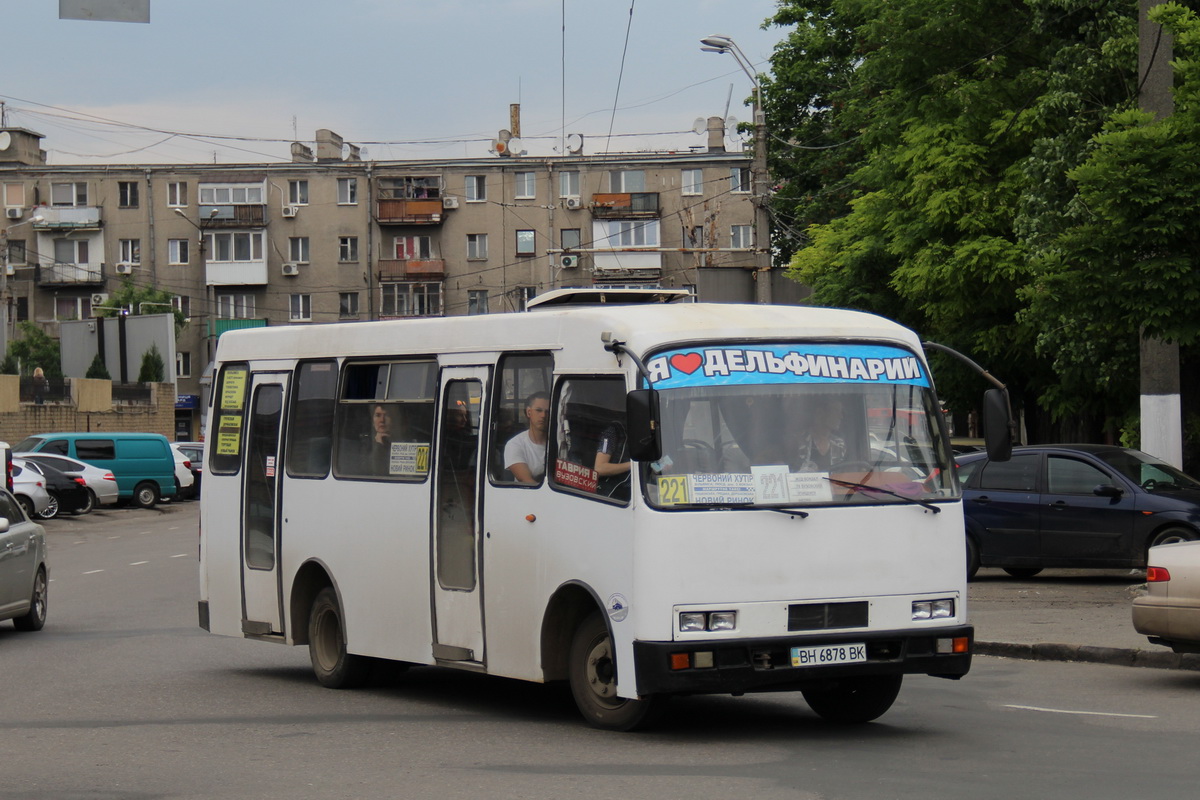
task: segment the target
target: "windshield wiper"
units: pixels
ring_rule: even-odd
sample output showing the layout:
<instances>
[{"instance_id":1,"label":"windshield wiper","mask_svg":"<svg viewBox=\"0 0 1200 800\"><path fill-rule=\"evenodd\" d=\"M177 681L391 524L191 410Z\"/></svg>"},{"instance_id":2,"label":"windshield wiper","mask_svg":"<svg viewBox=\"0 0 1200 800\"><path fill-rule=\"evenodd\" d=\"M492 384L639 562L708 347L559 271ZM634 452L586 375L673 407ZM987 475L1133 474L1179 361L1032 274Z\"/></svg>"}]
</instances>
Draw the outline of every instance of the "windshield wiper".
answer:
<instances>
[{"instance_id":1,"label":"windshield wiper","mask_svg":"<svg viewBox=\"0 0 1200 800\"><path fill-rule=\"evenodd\" d=\"M757 505L751 501L742 503L677 503L662 507L668 509L694 509L717 510L761 510L772 511L806 518L809 514L808 512L797 508L774 506Z\"/></svg>"},{"instance_id":2,"label":"windshield wiper","mask_svg":"<svg viewBox=\"0 0 1200 800\"><path fill-rule=\"evenodd\" d=\"M907 496L885 488L855 482L832 478L825 475L825 480L834 484L867 492L876 492L888 495L909 503L917 504L932 511L934 513L940 513L941 509L940 507L926 501L916 498Z\"/></svg>"}]
</instances>

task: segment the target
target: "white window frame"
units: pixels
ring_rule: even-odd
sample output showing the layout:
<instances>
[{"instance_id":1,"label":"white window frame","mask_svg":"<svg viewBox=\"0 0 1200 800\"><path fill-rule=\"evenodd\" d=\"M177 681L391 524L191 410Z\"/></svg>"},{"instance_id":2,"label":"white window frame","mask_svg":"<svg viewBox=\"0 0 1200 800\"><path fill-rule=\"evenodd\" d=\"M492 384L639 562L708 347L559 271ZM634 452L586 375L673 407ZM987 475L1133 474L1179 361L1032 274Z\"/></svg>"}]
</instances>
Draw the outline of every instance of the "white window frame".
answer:
<instances>
[{"instance_id":1,"label":"white window frame","mask_svg":"<svg viewBox=\"0 0 1200 800\"><path fill-rule=\"evenodd\" d=\"M190 316L190 297L186 295L176 295L171 298L171 303L173 310L181 312L185 318Z\"/></svg>"},{"instance_id":2,"label":"white window frame","mask_svg":"<svg viewBox=\"0 0 1200 800\"><path fill-rule=\"evenodd\" d=\"M288 204L296 206L307 206L309 203L309 181L306 179L290 179L288 182Z\"/></svg>"},{"instance_id":3,"label":"white window frame","mask_svg":"<svg viewBox=\"0 0 1200 800\"><path fill-rule=\"evenodd\" d=\"M360 316L359 305L360 298L358 292L339 292L339 319L355 319Z\"/></svg>"},{"instance_id":4,"label":"white window frame","mask_svg":"<svg viewBox=\"0 0 1200 800\"><path fill-rule=\"evenodd\" d=\"M245 293L237 293L235 294L223 294L217 295L217 317L221 319L255 319L255 295Z\"/></svg>"},{"instance_id":5,"label":"white window frame","mask_svg":"<svg viewBox=\"0 0 1200 800\"><path fill-rule=\"evenodd\" d=\"M681 195L686 196L702 196L704 193L704 180L702 168L686 168L681 170Z\"/></svg>"},{"instance_id":6,"label":"white window frame","mask_svg":"<svg viewBox=\"0 0 1200 800\"><path fill-rule=\"evenodd\" d=\"M475 289L473 290L468 290L468 315L480 315L489 313L488 305L489 303L489 294L487 289Z\"/></svg>"},{"instance_id":7,"label":"white window frame","mask_svg":"<svg viewBox=\"0 0 1200 800\"><path fill-rule=\"evenodd\" d=\"M615 193L640 193L646 191L645 170L615 170L610 173L610 181L611 191Z\"/></svg>"},{"instance_id":8,"label":"white window frame","mask_svg":"<svg viewBox=\"0 0 1200 800\"><path fill-rule=\"evenodd\" d=\"M339 236L339 263L351 263L359 261L358 236Z\"/></svg>"},{"instance_id":9,"label":"white window frame","mask_svg":"<svg viewBox=\"0 0 1200 800\"><path fill-rule=\"evenodd\" d=\"M54 251L53 263L60 265L71 264L90 264L90 242L86 239L70 239L66 237L59 237L51 241ZM72 250L72 257L68 259L59 258L59 243L64 243Z\"/></svg>"},{"instance_id":10,"label":"white window frame","mask_svg":"<svg viewBox=\"0 0 1200 800\"><path fill-rule=\"evenodd\" d=\"M207 263L250 263L263 261L263 232L212 232L205 235ZM249 247L249 258L237 258L239 247ZM226 253L230 258L222 258Z\"/></svg>"},{"instance_id":11,"label":"white window frame","mask_svg":"<svg viewBox=\"0 0 1200 800\"><path fill-rule=\"evenodd\" d=\"M514 199L536 199L536 173L531 171L523 171L514 173Z\"/></svg>"},{"instance_id":12,"label":"white window frame","mask_svg":"<svg viewBox=\"0 0 1200 800\"><path fill-rule=\"evenodd\" d=\"M358 178L337 178L337 205L357 205L358 201L357 198Z\"/></svg>"},{"instance_id":13,"label":"white window frame","mask_svg":"<svg viewBox=\"0 0 1200 800\"><path fill-rule=\"evenodd\" d=\"M580 196L580 186L581 188L580 173L578 170L567 170L559 172L559 197L562 198Z\"/></svg>"},{"instance_id":14,"label":"white window frame","mask_svg":"<svg viewBox=\"0 0 1200 800\"><path fill-rule=\"evenodd\" d=\"M63 321L72 320L82 320L91 317L91 297L72 297L60 295L54 298L54 319ZM73 306L73 311L67 312L62 311L68 305Z\"/></svg>"},{"instance_id":15,"label":"white window frame","mask_svg":"<svg viewBox=\"0 0 1200 800\"><path fill-rule=\"evenodd\" d=\"M188 186L186 182L174 181L167 184L167 203L168 207L186 207L188 204Z\"/></svg>"},{"instance_id":16,"label":"white window frame","mask_svg":"<svg viewBox=\"0 0 1200 800\"><path fill-rule=\"evenodd\" d=\"M310 263L310 238L306 236L289 237L289 261L297 263Z\"/></svg>"},{"instance_id":17,"label":"white window frame","mask_svg":"<svg viewBox=\"0 0 1200 800\"><path fill-rule=\"evenodd\" d=\"M168 239L168 265L183 266L189 264L190 250L190 239Z\"/></svg>"},{"instance_id":18,"label":"white window frame","mask_svg":"<svg viewBox=\"0 0 1200 800\"><path fill-rule=\"evenodd\" d=\"M487 198L487 188L486 175L467 175L465 178L465 194L466 202L486 202Z\"/></svg>"},{"instance_id":19,"label":"white window frame","mask_svg":"<svg viewBox=\"0 0 1200 800\"><path fill-rule=\"evenodd\" d=\"M176 351L176 365L175 374L177 378L187 378L191 377L191 361L190 352L182 351Z\"/></svg>"},{"instance_id":20,"label":"white window frame","mask_svg":"<svg viewBox=\"0 0 1200 800\"><path fill-rule=\"evenodd\" d=\"M472 233L466 235L467 239L467 260L487 260L488 256L488 234L484 233Z\"/></svg>"},{"instance_id":21,"label":"white window frame","mask_svg":"<svg viewBox=\"0 0 1200 800\"><path fill-rule=\"evenodd\" d=\"M51 183L51 207L84 207L88 205L88 185L86 181L79 181L77 182L57 182ZM61 202L55 199L56 190L62 187L69 187L64 190L71 193L71 202Z\"/></svg>"},{"instance_id":22,"label":"white window frame","mask_svg":"<svg viewBox=\"0 0 1200 800\"><path fill-rule=\"evenodd\" d=\"M380 317L388 317L442 316L443 312L443 288L441 282L433 281L407 281L403 282L384 282L380 284Z\"/></svg>"},{"instance_id":23,"label":"white window frame","mask_svg":"<svg viewBox=\"0 0 1200 800\"><path fill-rule=\"evenodd\" d=\"M312 321L312 299L311 294L305 293L294 293L289 295L289 322L308 322Z\"/></svg>"},{"instance_id":24,"label":"white window frame","mask_svg":"<svg viewBox=\"0 0 1200 800\"><path fill-rule=\"evenodd\" d=\"M118 208L139 208L140 196L139 186L137 181L118 181Z\"/></svg>"},{"instance_id":25,"label":"white window frame","mask_svg":"<svg viewBox=\"0 0 1200 800\"><path fill-rule=\"evenodd\" d=\"M140 254L140 239L119 239L119 251L118 262L120 263L137 265L141 263Z\"/></svg>"},{"instance_id":26,"label":"white window frame","mask_svg":"<svg viewBox=\"0 0 1200 800\"><path fill-rule=\"evenodd\" d=\"M201 183L199 187L199 200L201 205L263 205L265 196L263 183Z\"/></svg>"},{"instance_id":27,"label":"white window frame","mask_svg":"<svg viewBox=\"0 0 1200 800\"><path fill-rule=\"evenodd\" d=\"M747 194L751 192L752 186L751 167L731 167L730 172L730 192L737 194Z\"/></svg>"},{"instance_id":28,"label":"white window frame","mask_svg":"<svg viewBox=\"0 0 1200 800\"><path fill-rule=\"evenodd\" d=\"M753 225L731 225L730 243L731 249L752 249L754 246Z\"/></svg>"},{"instance_id":29,"label":"white window frame","mask_svg":"<svg viewBox=\"0 0 1200 800\"><path fill-rule=\"evenodd\" d=\"M636 220L601 220L595 222L603 234L603 238L592 243L595 248L610 249L637 247L659 247L661 242L659 219L638 219Z\"/></svg>"},{"instance_id":30,"label":"white window frame","mask_svg":"<svg viewBox=\"0 0 1200 800\"><path fill-rule=\"evenodd\" d=\"M28 256L25 239L7 239L7 256L9 265L26 264Z\"/></svg>"}]
</instances>

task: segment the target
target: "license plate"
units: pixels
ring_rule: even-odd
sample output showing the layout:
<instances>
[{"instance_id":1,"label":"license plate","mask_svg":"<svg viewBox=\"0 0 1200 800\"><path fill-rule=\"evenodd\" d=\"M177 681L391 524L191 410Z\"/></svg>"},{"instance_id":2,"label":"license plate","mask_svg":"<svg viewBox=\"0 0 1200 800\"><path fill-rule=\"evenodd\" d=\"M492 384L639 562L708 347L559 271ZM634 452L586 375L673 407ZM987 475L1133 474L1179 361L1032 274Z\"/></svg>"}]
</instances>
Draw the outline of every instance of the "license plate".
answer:
<instances>
[{"instance_id":1,"label":"license plate","mask_svg":"<svg viewBox=\"0 0 1200 800\"><path fill-rule=\"evenodd\" d=\"M850 643L845 644L803 647L791 647L791 663L793 667L821 666L863 662L867 661L864 643Z\"/></svg>"}]
</instances>

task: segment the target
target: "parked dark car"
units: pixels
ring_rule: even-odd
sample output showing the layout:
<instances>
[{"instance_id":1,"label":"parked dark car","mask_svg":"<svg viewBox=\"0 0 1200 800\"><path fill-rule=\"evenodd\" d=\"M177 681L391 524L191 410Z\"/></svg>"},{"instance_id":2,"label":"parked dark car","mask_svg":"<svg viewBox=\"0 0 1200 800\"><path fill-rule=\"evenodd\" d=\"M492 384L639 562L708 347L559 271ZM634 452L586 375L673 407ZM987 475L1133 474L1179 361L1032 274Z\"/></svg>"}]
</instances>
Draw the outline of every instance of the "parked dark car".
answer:
<instances>
[{"instance_id":1,"label":"parked dark car","mask_svg":"<svg viewBox=\"0 0 1200 800\"><path fill-rule=\"evenodd\" d=\"M1200 538L1200 482L1168 464L1141 451L1121 447L1083 444L1016 447L1009 462L990 462L984 452L958 456L959 479L963 484L967 542L968 575L972 577L981 566L1000 567L1015 577L1031 577L1047 567L1086 568L1138 568L1146 566L1147 551L1151 546Z\"/></svg>"},{"instance_id":2,"label":"parked dark car","mask_svg":"<svg viewBox=\"0 0 1200 800\"><path fill-rule=\"evenodd\" d=\"M79 474L67 473L48 465L21 459L22 465L26 468L40 473L45 477L46 487L51 499L49 506L35 515L40 519L47 520L55 517L62 513L88 513L93 509L95 502L94 497L87 487L86 483Z\"/></svg>"}]
</instances>

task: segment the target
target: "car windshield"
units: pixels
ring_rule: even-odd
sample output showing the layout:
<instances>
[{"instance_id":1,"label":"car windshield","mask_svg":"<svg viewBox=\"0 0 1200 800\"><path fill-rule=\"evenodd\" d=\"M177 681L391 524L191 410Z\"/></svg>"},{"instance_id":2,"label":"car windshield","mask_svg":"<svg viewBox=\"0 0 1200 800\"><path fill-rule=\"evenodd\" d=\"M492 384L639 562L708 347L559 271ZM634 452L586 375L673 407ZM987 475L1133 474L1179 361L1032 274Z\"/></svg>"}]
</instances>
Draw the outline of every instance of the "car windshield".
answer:
<instances>
[{"instance_id":1,"label":"car windshield","mask_svg":"<svg viewBox=\"0 0 1200 800\"><path fill-rule=\"evenodd\" d=\"M13 452L35 452L44 440L43 438L36 437L27 437L13 448Z\"/></svg>"},{"instance_id":2,"label":"car windshield","mask_svg":"<svg viewBox=\"0 0 1200 800\"><path fill-rule=\"evenodd\" d=\"M1149 491L1166 491L1183 489L1200 490L1200 482L1167 463L1141 452L1129 450L1119 450L1097 454L1099 458L1126 477Z\"/></svg>"},{"instance_id":3,"label":"car windshield","mask_svg":"<svg viewBox=\"0 0 1200 800\"><path fill-rule=\"evenodd\" d=\"M909 352L890 346L843 344L692 348L672 351L649 360L647 367L659 392L663 457L643 471L644 492L650 503L662 507L790 507L832 503L864 505L945 500L959 496L938 407L922 363Z\"/></svg>"}]
</instances>

